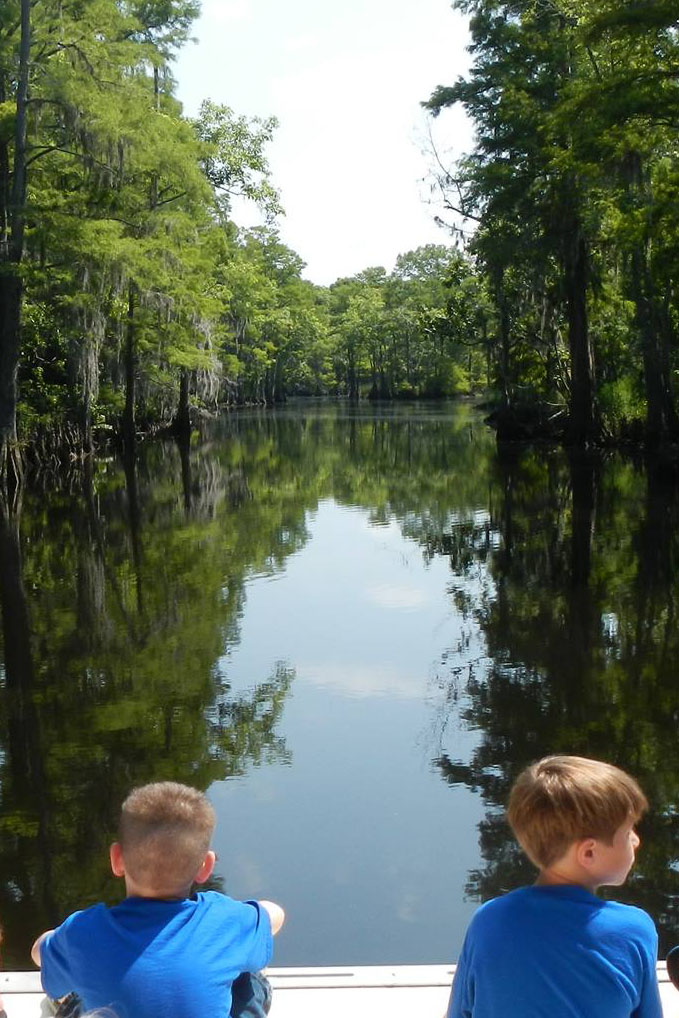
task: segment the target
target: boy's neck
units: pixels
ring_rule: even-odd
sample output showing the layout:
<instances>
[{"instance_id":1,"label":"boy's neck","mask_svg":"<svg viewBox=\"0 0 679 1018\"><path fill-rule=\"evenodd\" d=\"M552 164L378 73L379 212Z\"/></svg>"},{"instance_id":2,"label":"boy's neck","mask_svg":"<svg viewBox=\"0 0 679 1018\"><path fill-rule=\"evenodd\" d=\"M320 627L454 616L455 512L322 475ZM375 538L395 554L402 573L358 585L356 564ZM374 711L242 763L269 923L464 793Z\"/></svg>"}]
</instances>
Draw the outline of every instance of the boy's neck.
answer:
<instances>
[{"instance_id":1,"label":"boy's neck","mask_svg":"<svg viewBox=\"0 0 679 1018\"><path fill-rule=\"evenodd\" d=\"M137 883L125 873L125 878L126 897L134 897L154 900L169 901L182 901L190 896L192 884L187 887L172 891L165 892L143 886Z\"/></svg>"},{"instance_id":2,"label":"boy's neck","mask_svg":"<svg viewBox=\"0 0 679 1018\"><path fill-rule=\"evenodd\" d=\"M591 882L588 878L588 874L581 871L576 873L571 870L558 867L548 867L550 868L541 869L535 882L535 886L571 886L580 887L595 895L598 885Z\"/></svg>"}]
</instances>

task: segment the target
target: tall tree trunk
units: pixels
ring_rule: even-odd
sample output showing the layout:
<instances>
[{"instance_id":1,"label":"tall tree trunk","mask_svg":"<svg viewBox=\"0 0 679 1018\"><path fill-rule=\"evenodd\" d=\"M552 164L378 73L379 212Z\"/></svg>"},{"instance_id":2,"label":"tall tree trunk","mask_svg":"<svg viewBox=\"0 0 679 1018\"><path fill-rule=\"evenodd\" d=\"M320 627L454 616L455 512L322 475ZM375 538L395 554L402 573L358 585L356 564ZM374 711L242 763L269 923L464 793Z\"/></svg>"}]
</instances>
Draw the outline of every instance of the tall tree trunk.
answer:
<instances>
[{"instance_id":1,"label":"tall tree trunk","mask_svg":"<svg viewBox=\"0 0 679 1018\"><path fill-rule=\"evenodd\" d=\"M13 446L17 439L16 419L17 397L17 375L20 345L20 322L22 295L22 282L13 264L5 262L1 267L0 282L0 444L6 457L8 448Z\"/></svg>"},{"instance_id":2,"label":"tall tree trunk","mask_svg":"<svg viewBox=\"0 0 679 1018\"><path fill-rule=\"evenodd\" d=\"M646 429L649 441L655 444L664 442L676 436L679 426L671 385L670 359L662 320L662 313L658 304L648 260L648 253L642 245L636 244L631 259L631 289L635 307L635 316L641 339L645 390L647 406Z\"/></svg>"},{"instance_id":3,"label":"tall tree trunk","mask_svg":"<svg viewBox=\"0 0 679 1018\"><path fill-rule=\"evenodd\" d=\"M136 347L135 324L136 290L134 284L130 283L128 287L128 306L125 351L124 355L125 377L125 405L123 417L123 440L126 445L133 447L136 436L136 419L135 415L136 397Z\"/></svg>"},{"instance_id":4,"label":"tall tree trunk","mask_svg":"<svg viewBox=\"0 0 679 1018\"><path fill-rule=\"evenodd\" d=\"M359 394L359 383L358 376L355 353L351 346L347 352L347 388L349 398L353 401L358 400Z\"/></svg>"},{"instance_id":5,"label":"tall tree trunk","mask_svg":"<svg viewBox=\"0 0 679 1018\"><path fill-rule=\"evenodd\" d=\"M92 454L94 448L93 433L93 405L98 395L98 380L100 344L95 337L95 330L97 326L97 320L93 315L91 319L86 318L83 323L83 334L81 338L78 354L80 361L81 387L80 424L82 432L83 451L87 454Z\"/></svg>"},{"instance_id":6,"label":"tall tree trunk","mask_svg":"<svg viewBox=\"0 0 679 1018\"><path fill-rule=\"evenodd\" d=\"M0 134L0 249L3 261L7 258L6 242L9 236L10 194L11 186L10 163L10 152L9 137ZM0 72L0 106L8 102L8 86L7 79L4 73Z\"/></svg>"},{"instance_id":7,"label":"tall tree trunk","mask_svg":"<svg viewBox=\"0 0 679 1018\"><path fill-rule=\"evenodd\" d=\"M493 286L496 305L498 310L499 338L499 370L502 405L505 410L510 404L510 325L508 304L504 287L504 268L493 273Z\"/></svg>"},{"instance_id":8,"label":"tall tree trunk","mask_svg":"<svg viewBox=\"0 0 679 1018\"><path fill-rule=\"evenodd\" d=\"M9 209L4 211L8 231L0 242L0 475L13 487L21 480L22 465L17 446L17 376L20 350L21 316L23 289L19 267L23 257L25 222L27 115L30 45L30 0L21 0L21 27L14 141L14 160L11 190L9 194Z\"/></svg>"},{"instance_id":9,"label":"tall tree trunk","mask_svg":"<svg viewBox=\"0 0 679 1018\"><path fill-rule=\"evenodd\" d=\"M639 152L628 152L623 165L631 209L643 212L646 225L642 236L633 243L630 261L630 294L635 306L635 318L641 340L645 391L647 405L646 430L649 441L654 444L665 442L677 434L679 422L672 392L670 359L664 312L658 300L649 260L649 239L653 200L650 184Z\"/></svg>"},{"instance_id":10,"label":"tall tree trunk","mask_svg":"<svg viewBox=\"0 0 679 1018\"><path fill-rule=\"evenodd\" d=\"M187 368L181 367L180 374L179 403L172 424L172 431L179 436L188 436L191 430L190 411L190 404L189 400L190 392L190 373Z\"/></svg>"},{"instance_id":11,"label":"tall tree trunk","mask_svg":"<svg viewBox=\"0 0 679 1018\"><path fill-rule=\"evenodd\" d=\"M645 254L637 243L632 253L630 269L631 273L631 291L635 306L635 318L641 339L645 392L647 408L646 413L646 431L648 440L653 444L660 443L668 437L669 423L666 418L664 392L657 342L654 326L651 302L645 290L644 280L645 272Z\"/></svg>"},{"instance_id":12,"label":"tall tree trunk","mask_svg":"<svg viewBox=\"0 0 679 1018\"><path fill-rule=\"evenodd\" d=\"M589 253L576 216L566 231L564 246L564 269L566 289L571 375L569 436L572 444L584 446L592 442L595 436L592 353L588 326L587 293L589 270Z\"/></svg>"}]
</instances>

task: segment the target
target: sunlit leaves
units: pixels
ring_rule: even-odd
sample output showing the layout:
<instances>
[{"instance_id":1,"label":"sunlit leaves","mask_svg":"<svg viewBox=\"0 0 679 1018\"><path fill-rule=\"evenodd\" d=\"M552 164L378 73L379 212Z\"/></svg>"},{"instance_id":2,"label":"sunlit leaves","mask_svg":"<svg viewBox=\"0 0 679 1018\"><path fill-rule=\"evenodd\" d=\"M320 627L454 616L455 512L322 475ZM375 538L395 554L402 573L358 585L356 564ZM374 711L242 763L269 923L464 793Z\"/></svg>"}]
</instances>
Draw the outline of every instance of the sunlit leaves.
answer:
<instances>
[{"instance_id":1,"label":"sunlit leaves","mask_svg":"<svg viewBox=\"0 0 679 1018\"><path fill-rule=\"evenodd\" d=\"M504 403L558 406L571 393L571 414L575 414L574 363L591 364L595 404L594 431L629 436L630 422L640 428L643 414L648 438L665 441L677 433L676 257L675 228L666 203L670 193L676 203L679 40L676 33L676 11L672 3L515 0L461 0L455 6L470 14L472 66L469 74L452 85L439 87L426 105L433 113L459 102L476 124L475 150L440 179L451 208L479 224L471 244L487 271L498 327L493 350L498 395ZM621 347L616 308L632 303L635 314L625 316L626 341ZM614 317L619 358L610 359L612 347L601 325ZM574 272L573 239L578 238L581 270ZM612 393L630 393L624 415ZM574 303L576 282L589 291ZM634 398L641 377L644 391ZM660 181L672 180L669 191Z\"/></svg>"}]
</instances>

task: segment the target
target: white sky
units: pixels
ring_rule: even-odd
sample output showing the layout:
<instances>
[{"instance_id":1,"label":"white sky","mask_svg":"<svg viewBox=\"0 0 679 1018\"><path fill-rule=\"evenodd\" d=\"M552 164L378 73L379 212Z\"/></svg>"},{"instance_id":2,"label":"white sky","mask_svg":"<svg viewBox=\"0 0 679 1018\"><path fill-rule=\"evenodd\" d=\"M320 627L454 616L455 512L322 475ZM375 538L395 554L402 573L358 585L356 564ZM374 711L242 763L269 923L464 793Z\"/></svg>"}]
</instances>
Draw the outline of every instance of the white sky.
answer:
<instances>
[{"instance_id":1,"label":"white sky","mask_svg":"<svg viewBox=\"0 0 679 1018\"><path fill-rule=\"evenodd\" d=\"M439 209L426 204L426 177L433 158L426 156L428 123L432 124L437 150L447 164L471 146L471 130L461 111L447 111L432 123L419 106L438 84L451 84L468 65L466 24L445 0L280 0L203 0L202 16L193 29L199 43L187 45L174 68L186 114L194 115L204 97L228 105L238 114L278 117L280 124L268 153L274 184L280 189L286 214L280 221L281 238L307 262L306 277L322 285L379 264L391 271L396 255L426 243L448 243L451 236L432 221ZM234 216L241 225L253 225L238 214Z\"/></svg>"}]
</instances>

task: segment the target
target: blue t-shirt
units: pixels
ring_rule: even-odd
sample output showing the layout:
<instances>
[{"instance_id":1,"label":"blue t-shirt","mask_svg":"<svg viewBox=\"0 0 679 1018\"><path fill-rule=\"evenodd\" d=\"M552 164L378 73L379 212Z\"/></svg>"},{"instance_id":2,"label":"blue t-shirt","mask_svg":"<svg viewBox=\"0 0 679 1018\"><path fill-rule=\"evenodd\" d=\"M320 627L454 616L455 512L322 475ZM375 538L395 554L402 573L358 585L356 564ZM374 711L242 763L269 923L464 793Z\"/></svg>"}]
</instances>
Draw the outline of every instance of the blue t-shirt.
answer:
<instances>
[{"instance_id":1,"label":"blue t-shirt","mask_svg":"<svg viewBox=\"0 0 679 1018\"><path fill-rule=\"evenodd\" d=\"M628 1018L662 1018L656 974L657 934L652 920L643 910L627 905L601 900L583 888L571 885L525 887L483 904L477 911L468 928L452 987L448 1018Z\"/></svg>"},{"instance_id":2,"label":"blue t-shirt","mask_svg":"<svg viewBox=\"0 0 679 1018\"><path fill-rule=\"evenodd\" d=\"M268 913L255 902L238 902L212 890L178 901L169 901L131 897L110 909L102 904L74 913L41 943L42 985L48 996L56 999L74 990L81 998L86 1010L109 1008L120 1018L229 1018L232 981L242 972L260 970L272 956L272 935Z\"/></svg>"}]
</instances>

